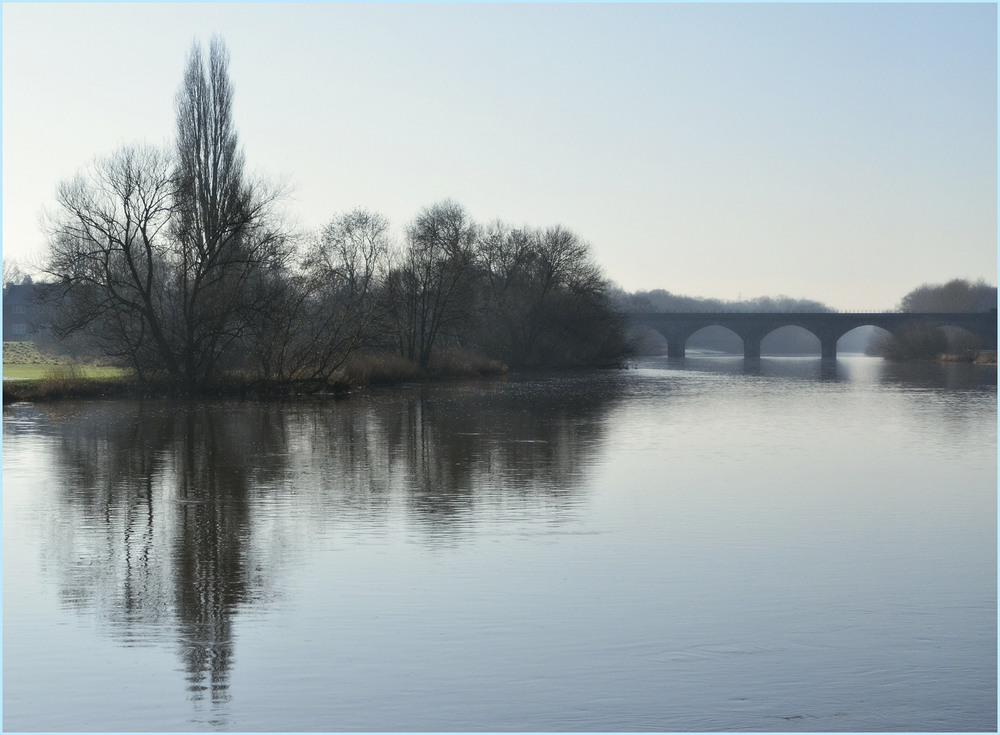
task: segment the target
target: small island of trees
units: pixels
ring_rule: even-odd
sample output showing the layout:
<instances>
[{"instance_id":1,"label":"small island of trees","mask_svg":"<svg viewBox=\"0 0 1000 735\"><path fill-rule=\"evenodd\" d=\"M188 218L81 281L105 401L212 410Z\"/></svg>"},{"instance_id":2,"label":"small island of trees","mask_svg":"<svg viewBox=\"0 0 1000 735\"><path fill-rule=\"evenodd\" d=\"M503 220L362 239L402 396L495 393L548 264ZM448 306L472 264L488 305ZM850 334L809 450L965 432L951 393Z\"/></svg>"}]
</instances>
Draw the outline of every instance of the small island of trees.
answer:
<instances>
[{"instance_id":1,"label":"small island of trees","mask_svg":"<svg viewBox=\"0 0 1000 735\"><path fill-rule=\"evenodd\" d=\"M166 385L190 393L214 390L235 378L271 388L322 389L336 381L353 360L355 372L374 368L421 372L460 362L475 373L527 367L605 366L620 363L627 351L622 316L611 307L608 282L591 257L588 245L565 227L534 228L475 223L461 205L449 199L426 207L407 225L402 248L391 241L389 222L378 213L360 209L335 215L321 231L304 235L291 231L278 212L283 191L248 175L232 116L233 91L228 72L228 53L221 39L213 38L206 57L197 43L192 49L176 101L176 144L171 150L133 144L99 159L58 188L57 210L47 217L49 327L56 338L84 337L106 357L129 367L141 383Z\"/></svg>"}]
</instances>

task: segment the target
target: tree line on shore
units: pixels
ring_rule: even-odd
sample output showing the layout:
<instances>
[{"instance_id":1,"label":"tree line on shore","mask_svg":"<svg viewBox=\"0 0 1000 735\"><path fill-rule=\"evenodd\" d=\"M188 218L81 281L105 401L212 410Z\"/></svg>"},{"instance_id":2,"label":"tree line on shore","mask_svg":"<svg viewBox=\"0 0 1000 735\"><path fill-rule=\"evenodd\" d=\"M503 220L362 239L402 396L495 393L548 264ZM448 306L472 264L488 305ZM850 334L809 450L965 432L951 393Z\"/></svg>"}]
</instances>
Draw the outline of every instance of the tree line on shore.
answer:
<instances>
[{"instance_id":1,"label":"tree line on shore","mask_svg":"<svg viewBox=\"0 0 1000 735\"><path fill-rule=\"evenodd\" d=\"M236 372L269 383L326 384L351 356L363 351L388 353L426 370L445 354L459 350L486 365L520 367L616 365L627 352L623 320L609 300L609 283L592 259L588 245L565 227L535 228L476 223L460 204L447 199L422 209L406 228L402 246L393 243L387 219L363 208L335 215L320 231L303 236L286 227L278 208L283 191L248 175L232 118L233 91L228 72L228 54L221 39L213 38L206 57L198 45L193 46L176 101L176 142L172 150L143 145L127 146L95 162L58 188L56 211L48 216L48 326L58 339L81 334L104 355L128 365L142 381L165 381L192 390L208 388Z\"/></svg>"}]
</instances>

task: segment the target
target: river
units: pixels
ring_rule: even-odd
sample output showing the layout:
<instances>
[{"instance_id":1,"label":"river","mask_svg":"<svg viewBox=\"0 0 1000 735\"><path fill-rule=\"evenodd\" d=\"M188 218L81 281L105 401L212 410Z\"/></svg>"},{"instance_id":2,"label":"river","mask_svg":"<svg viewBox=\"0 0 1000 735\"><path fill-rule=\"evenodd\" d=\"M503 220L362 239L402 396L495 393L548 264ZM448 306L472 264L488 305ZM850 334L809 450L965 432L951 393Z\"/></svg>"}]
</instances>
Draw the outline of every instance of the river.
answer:
<instances>
[{"instance_id":1,"label":"river","mask_svg":"<svg viewBox=\"0 0 1000 735\"><path fill-rule=\"evenodd\" d=\"M280 404L255 402L79 401L5 407L3 417L3 726L5 731L860 731L994 731L997 727L997 396L995 367L929 364L893 365L874 358L766 358L751 366L736 358L689 355L685 360L647 359L628 370L373 390L341 399Z\"/></svg>"}]
</instances>

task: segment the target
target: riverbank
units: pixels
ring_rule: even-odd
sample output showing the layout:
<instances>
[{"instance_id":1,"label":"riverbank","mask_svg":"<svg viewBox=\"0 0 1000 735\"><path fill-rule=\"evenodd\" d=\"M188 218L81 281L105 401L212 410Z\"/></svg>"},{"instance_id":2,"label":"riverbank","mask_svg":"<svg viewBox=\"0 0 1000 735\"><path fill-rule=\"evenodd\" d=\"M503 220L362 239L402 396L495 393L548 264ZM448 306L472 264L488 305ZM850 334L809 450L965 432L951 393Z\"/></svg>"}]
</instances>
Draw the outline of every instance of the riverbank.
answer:
<instances>
[{"instance_id":1,"label":"riverbank","mask_svg":"<svg viewBox=\"0 0 1000 735\"><path fill-rule=\"evenodd\" d=\"M997 365L997 351L993 350L972 350L960 353L949 353L940 355L938 359L942 362L965 362L977 365Z\"/></svg>"},{"instance_id":2,"label":"riverbank","mask_svg":"<svg viewBox=\"0 0 1000 735\"><path fill-rule=\"evenodd\" d=\"M425 381L502 376L508 372L507 366L497 361L459 350L445 350L428 368L422 369L413 361L394 355L382 353L360 353L352 356L327 380L300 380L284 381L264 380L244 373L234 372L212 386L194 393L182 389L166 379L139 381L134 374L123 368L77 361L41 353L32 345L4 343L3 404L27 401L37 402L73 398L173 397L226 398L278 398L339 395L364 387Z\"/></svg>"}]
</instances>

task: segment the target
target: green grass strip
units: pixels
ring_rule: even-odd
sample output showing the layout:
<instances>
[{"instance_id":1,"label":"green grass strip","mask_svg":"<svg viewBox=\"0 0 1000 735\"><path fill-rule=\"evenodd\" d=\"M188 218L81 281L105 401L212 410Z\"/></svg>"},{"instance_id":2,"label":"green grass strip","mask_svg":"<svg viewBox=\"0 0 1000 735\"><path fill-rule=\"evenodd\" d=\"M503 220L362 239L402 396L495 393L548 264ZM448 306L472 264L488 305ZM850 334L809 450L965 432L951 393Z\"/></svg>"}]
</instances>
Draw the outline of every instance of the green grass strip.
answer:
<instances>
[{"instance_id":1,"label":"green grass strip","mask_svg":"<svg viewBox=\"0 0 1000 735\"><path fill-rule=\"evenodd\" d=\"M4 379L27 380L39 380L53 378L70 377L88 379L99 379L123 377L126 373L123 369L109 366L75 365L12 365L4 364L2 374Z\"/></svg>"}]
</instances>

